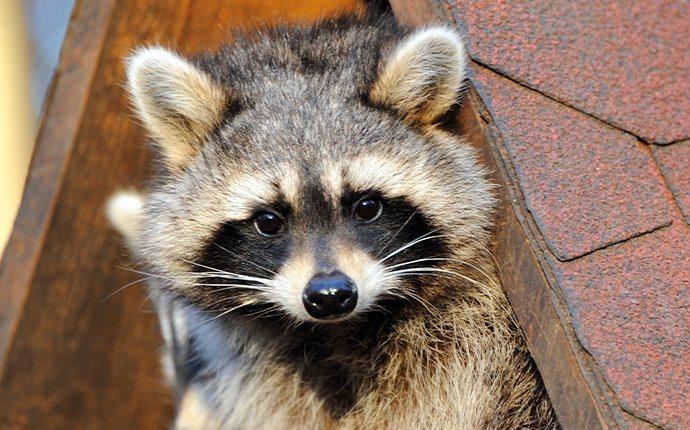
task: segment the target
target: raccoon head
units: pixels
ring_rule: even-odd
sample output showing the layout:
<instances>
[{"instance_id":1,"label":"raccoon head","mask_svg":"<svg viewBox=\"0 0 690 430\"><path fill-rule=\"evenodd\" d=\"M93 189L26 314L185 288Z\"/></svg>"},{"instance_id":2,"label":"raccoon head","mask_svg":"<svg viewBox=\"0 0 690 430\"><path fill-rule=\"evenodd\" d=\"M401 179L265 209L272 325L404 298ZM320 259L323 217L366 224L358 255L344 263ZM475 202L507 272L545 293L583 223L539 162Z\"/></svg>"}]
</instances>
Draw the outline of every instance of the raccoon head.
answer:
<instances>
[{"instance_id":1,"label":"raccoon head","mask_svg":"<svg viewBox=\"0 0 690 430\"><path fill-rule=\"evenodd\" d=\"M159 47L138 50L127 63L128 87L136 110L159 152L163 170L147 197L133 247L164 282L165 290L192 306L219 317L284 318L301 322L362 321L374 313L418 305L431 306L455 294L466 267L485 247L494 197L471 148L462 140L439 129L434 123L455 104L466 76L466 56L459 36L443 28L427 28L410 34L393 27L357 25L343 33L342 25L325 25L315 29L268 33L254 40L241 41L205 58L190 61Z\"/></svg>"}]
</instances>

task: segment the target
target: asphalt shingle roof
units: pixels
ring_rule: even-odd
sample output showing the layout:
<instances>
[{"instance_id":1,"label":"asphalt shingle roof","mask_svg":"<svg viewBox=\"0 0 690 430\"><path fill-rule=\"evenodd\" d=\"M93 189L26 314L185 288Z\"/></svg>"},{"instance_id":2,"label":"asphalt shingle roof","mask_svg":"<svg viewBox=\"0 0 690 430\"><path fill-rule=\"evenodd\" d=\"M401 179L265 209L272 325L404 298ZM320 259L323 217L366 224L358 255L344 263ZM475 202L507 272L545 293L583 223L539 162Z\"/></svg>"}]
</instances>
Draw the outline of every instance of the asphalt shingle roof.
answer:
<instances>
[{"instance_id":1,"label":"asphalt shingle roof","mask_svg":"<svg viewBox=\"0 0 690 430\"><path fill-rule=\"evenodd\" d=\"M526 2L449 0L452 17L466 40L473 63L472 81L499 132L525 204L546 246L540 250L560 290L577 340L598 366L595 373L603 377L603 391L613 392L616 420L621 428L690 429L690 185L690 3L662 0L639 2L616 1L594 4L579 0L538 0Z\"/></svg>"}]
</instances>

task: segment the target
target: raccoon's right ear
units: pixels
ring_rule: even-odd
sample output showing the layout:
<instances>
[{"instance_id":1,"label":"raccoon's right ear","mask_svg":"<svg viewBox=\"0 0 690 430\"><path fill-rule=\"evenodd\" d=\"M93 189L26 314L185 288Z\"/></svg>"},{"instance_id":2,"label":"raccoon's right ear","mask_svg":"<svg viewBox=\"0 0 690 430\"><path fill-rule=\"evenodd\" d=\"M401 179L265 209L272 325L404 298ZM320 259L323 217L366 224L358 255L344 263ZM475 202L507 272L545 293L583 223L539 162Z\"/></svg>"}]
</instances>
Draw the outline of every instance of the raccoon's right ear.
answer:
<instances>
[{"instance_id":1,"label":"raccoon's right ear","mask_svg":"<svg viewBox=\"0 0 690 430\"><path fill-rule=\"evenodd\" d=\"M202 137L212 130L220 121L227 102L225 92L204 72L175 53L160 47L140 48L126 60L127 87L137 113L147 130L151 134L162 154L164 163L173 171L181 170L190 162L199 151Z\"/></svg>"},{"instance_id":2,"label":"raccoon's right ear","mask_svg":"<svg viewBox=\"0 0 690 430\"><path fill-rule=\"evenodd\" d=\"M424 124L432 123L449 110L456 101L466 77L466 55L464 45L457 33L444 27L433 27L416 31L401 42L379 65L378 76L369 93L370 100L375 103L393 109L398 112L407 120Z\"/></svg>"}]
</instances>

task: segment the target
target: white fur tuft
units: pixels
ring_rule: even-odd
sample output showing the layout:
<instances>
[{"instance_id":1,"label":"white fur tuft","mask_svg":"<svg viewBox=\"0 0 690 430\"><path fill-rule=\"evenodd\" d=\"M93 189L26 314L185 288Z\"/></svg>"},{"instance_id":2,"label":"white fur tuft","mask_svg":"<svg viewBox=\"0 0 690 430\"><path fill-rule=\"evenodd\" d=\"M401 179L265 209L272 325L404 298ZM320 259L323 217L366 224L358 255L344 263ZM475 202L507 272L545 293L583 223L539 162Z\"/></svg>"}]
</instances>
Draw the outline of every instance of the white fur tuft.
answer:
<instances>
[{"instance_id":1,"label":"white fur tuft","mask_svg":"<svg viewBox=\"0 0 690 430\"><path fill-rule=\"evenodd\" d=\"M115 229L128 241L134 240L138 234L140 220L143 209L144 198L141 194L135 191L121 191L110 197L107 203L106 210L107 217Z\"/></svg>"}]
</instances>

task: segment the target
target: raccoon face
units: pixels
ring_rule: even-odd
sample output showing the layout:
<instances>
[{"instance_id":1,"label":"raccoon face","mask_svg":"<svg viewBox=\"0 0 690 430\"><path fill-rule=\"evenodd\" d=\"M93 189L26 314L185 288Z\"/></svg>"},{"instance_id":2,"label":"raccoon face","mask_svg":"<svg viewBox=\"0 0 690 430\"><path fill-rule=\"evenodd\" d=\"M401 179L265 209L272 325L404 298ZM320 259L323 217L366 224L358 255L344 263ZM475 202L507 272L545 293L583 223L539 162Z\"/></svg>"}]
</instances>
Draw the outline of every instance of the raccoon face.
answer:
<instances>
[{"instance_id":1,"label":"raccoon face","mask_svg":"<svg viewBox=\"0 0 690 430\"><path fill-rule=\"evenodd\" d=\"M319 322L366 319L368 314L411 306L432 306L440 298L457 293L455 278L468 268L457 262L470 262L485 245L493 200L488 183L471 150L463 141L437 129L434 124L455 102L465 77L465 55L460 38L446 29L432 28L404 36L361 35L358 46L343 48L342 43L312 47L314 57L340 49L340 53L320 71L304 70L304 62L286 37L245 47L194 64L160 47L137 51L128 63L128 84L136 109L159 150L164 172L147 198L134 248L165 281L166 290L188 303L217 316L245 316ZM373 50L381 58L368 59Z\"/></svg>"},{"instance_id":2,"label":"raccoon face","mask_svg":"<svg viewBox=\"0 0 690 430\"><path fill-rule=\"evenodd\" d=\"M395 279L394 269L412 269L402 261L447 256L444 245L431 223L411 201L384 188L360 187L346 180L336 188L324 183L324 176L333 172L323 172L310 178L306 169L301 171L302 180L294 195L287 194L280 183L267 182L274 192L246 205L249 211L241 216L222 222L197 255L195 261L195 271L204 273L204 281L219 285L225 282L239 284L235 294L227 294L223 300L231 301L234 306L247 306L247 310L257 311L271 304L300 320L335 321L353 316L375 308L380 298L400 296L403 285ZM248 285L255 290L250 296L242 289ZM347 178L346 168L339 168L335 171ZM411 249L407 252L400 249L409 244ZM256 306L248 305L258 299Z\"/></svg>"}]
</instances>

